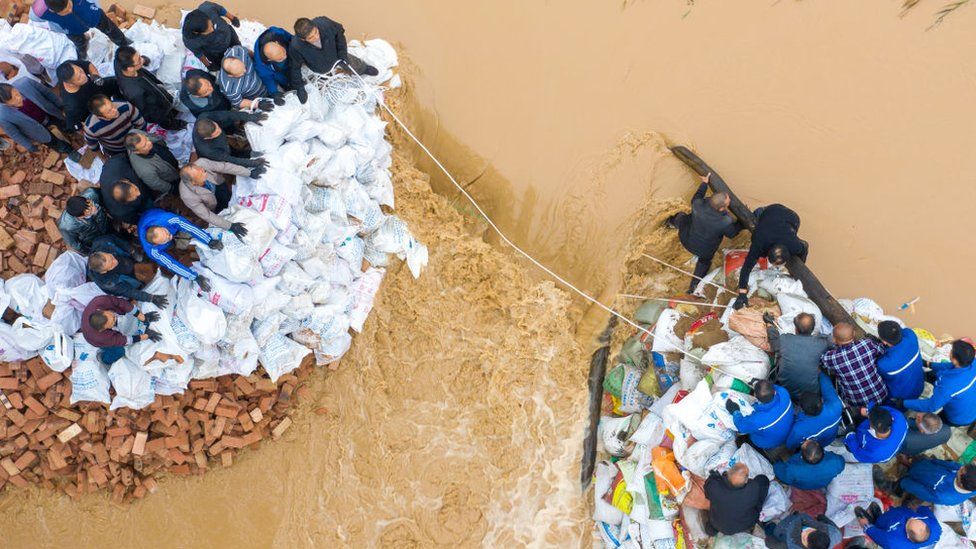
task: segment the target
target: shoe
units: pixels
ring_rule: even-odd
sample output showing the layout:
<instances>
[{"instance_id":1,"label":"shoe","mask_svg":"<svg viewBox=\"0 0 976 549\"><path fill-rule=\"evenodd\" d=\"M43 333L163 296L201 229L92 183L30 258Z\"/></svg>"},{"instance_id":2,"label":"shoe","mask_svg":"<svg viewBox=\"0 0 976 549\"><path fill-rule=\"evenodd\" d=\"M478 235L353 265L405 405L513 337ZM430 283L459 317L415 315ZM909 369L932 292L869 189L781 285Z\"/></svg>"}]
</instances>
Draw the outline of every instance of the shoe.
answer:
<instances>
[{"instance_id":1,"label":"shoe","mask_svg":"<svg viewBox=\"0 0 976 549\"><path fill-rule=\"evenodd\" d=\"M867 512L871 517L870 522L875 523L882 514L882 510L877 502L873 502L868 506Z\"/></svg>"},{"instance_id":2,"label":"shoe","mask_svg":"<svg viewBox=\"0 0 976 549\"><path fill-rule=\"evenodd\" d=\"M677 229L677 227L675 223L675 220L678 214L673 214L666 219L663 226L669 229Z\"/></svg>"},{"instance_id":3,"label":"shoe","mask_svg":"<svg viewBox=\"0 0 976 549\"><path fill-rule=\"evenodd\" d=\"M72 161L76 163L80 162L82 158L80 154L76 151L73 151L68 154L67 158Z\"/></svg>"},{"instance_id":4,"label":"shoe","mask_svg":"<svg viewBox=\"0 0 976 549\"><path fill-rule=\"evenodd\" d=\"M375 67L368 65L364 68L363 73L367 76L376 76L380 73L378 71Z\"/></svg>"},{"instance_id":5,"label":"shoe","mask_svg":"<svg viewBox=\"0 0 976 549\"><path fill-rule=\"evenodd\" d=\"M872 517L863 507L857 506L854 510L855 515L857 519L866 519L869 523L873 523Z\"/></svg>"}]
</instances>

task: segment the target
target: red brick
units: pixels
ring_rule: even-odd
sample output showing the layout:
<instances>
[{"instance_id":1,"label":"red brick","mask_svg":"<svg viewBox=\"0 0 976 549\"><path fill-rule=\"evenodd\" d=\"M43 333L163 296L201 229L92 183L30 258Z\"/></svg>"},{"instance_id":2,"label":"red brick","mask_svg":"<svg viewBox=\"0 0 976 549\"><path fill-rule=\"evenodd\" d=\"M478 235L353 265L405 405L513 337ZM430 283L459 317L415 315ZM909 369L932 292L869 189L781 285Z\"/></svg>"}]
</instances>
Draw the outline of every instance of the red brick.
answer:
<instances>
[{"instance_id":1,"label":"red brick","mask_svg":"<svg viewBox=\"0 0 976 549\"><path fill-rule=\"evenodd\" d=\"M63 379L63 374L53 371L38 379L37 380L37 385L39 390L43 392L47 391L51 387Z\"/></svg>"},{"instance_id":2,"label":"red brick","mask_svg":"<svg viewBox=\"0 0 976 549\"><path fill-rule=\"evenodd\" d=\"M133 447L132 448L132 453L138 456L142 456L145 453L147 440L148 438L148 433L144 432L140 432L136 434Z\"/></svg>"}]
</instances>

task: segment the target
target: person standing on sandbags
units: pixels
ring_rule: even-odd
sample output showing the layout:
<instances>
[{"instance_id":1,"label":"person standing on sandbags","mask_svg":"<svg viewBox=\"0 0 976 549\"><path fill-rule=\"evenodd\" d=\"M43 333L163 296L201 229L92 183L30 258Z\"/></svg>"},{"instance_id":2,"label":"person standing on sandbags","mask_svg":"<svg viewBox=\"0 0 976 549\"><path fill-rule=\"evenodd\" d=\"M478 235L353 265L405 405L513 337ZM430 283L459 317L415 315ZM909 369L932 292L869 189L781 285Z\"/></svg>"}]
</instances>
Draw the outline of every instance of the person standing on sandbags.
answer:
<instances>
[{"instance_id":1,"label":"person standing on sandbags","mask_svg":"<svg viewBox=\"0 0 976 549\"><path fill-rule=\"evenodd\" d=\"M925 412L936 412L941 409L941 415L946 422L953 426L966 426L976 421L976 365L974 359L976 352L972 344L962 340L957 340L952 343L950 362L931 363L930 366L936 377L932 395L927 399L910 399L903 401L904 408Z\"/></svg>"},{"instance_id":2,"label":"person standing on sandbags","mask_svg":"<svg viewBox=\"0 0 976 549\"><path fill-rule=\"evenodd\" d=\"M843 409L843 405L830 379L826 374L820 373L819 377L820 393L808 392L801 393L798 400L799 411L796 416L792 427L786 441L786 446L791 450L798 448L807 440L815 440L825 447L830 445L837 437L840 426Z\"/></svg>"},{"instance_id":3,"label":"person standing on sandbags","mask_svg":"<svg viewBox=\"0 0 976 549\"><path fill-rule=\"evenodd\" d=\"M217 86L216 77L209 73L198 69L189 69L183 79L179 96L180 100L193 116L199 118L208 113L228 112L233 108L230 102Z\"/></svg>"},{"instance_id":4,"label":"person standing on sandbags","mask_svg":"<svg viewBox=\"0 0 976 549\"><path fill-rule=\"evenodd\" d=\"M66 245L70 248L84 255L89 254L96 239L108 233L110 229L110 224L97 189L90 188L77 195L68 198L65 205L65 209L58 219L57 226Z\"/></svg>"},{"instance_id":5,"label":"person standing on sandbags","mask_svg":"<svg viewBox=\"0 0 976 549\"><path fill-rule=\"evenodd\" d=\"M913 463L899 483L899 488L923 501L939 505L955 506L962 503L976 495L976 465L970 464L963 465L955 462L936 459L922 459Z\"/></svg>"},{"instance_id":6,"label":"person standing on sandbags","mask_svg":"<svg viewBox=\"0 0 976 549\"><path fill-rule=\"evenodd\" d=\"M73 161L77 161L81 158L73 149L69 143L55 136L50 129L51 126L64 127L64 114L61 101L47 86L35 80L25 77L20 77L11 84L0 84L0 128L16 142L30 152L36 152L36 144L42 144L62 154L68 154Z\"/></svg>"},{"instance_id":7,"label":"person standing on sandbags","mask_svg":"<svg viewBox=\"0 0 976 549\"><path fill-rule=\"evenodd\" d=\"M816 490L825 489L832 480L844 470L846 464L842 456L832 452L825 452L819 442L814 438L803 442L798 452L785 461L779 461L773 464L775 476L782 483L793 486L802 490Z\"/></svg>"},{"instance_id":8,"label":"person standing on sandbags","mask_svg":"<svg viewBox=\"0 0 976 549\"><path fill-rule=\"evenodd\" d=\"M87 305L82 314L81 331L86 341L93 346L101 349L98 359L109 366L124 356L127 345L146 340L157 342L161 340L161 334L151 329L150 324L160 319L158 312L143 313L136 309L134 302L114 296L105 295L96 297Z\"/></svg>"},{"instance_id":9,"label":"person standing on sandbags","mask_svg":"<svg viewBox=\"0 0 976 549\"><path fill-rule=\"evenodd\" d=\"M908 429L907 421L902 413L898 410L888 406L872 405L861 409L861 414L869 417L858 425L855 431L847 434L844 441L849 452L861 463L882 463L894 458L899 451L906 437Z\"/></svg>"},{"instance_id":10,"label":"person standing on sandbags","mask_svg":"<svg viewBox=\"0 0 976 549\"><path fill-rule=\"evenodd\" d=\"M889 397L896 400L915 399L921 395L924 387L924 381L923 360L920 353L917 335L910 328L902 328L896 321L886 320L878 324L879 338L886 349L883 355L877 359L876 366L889 391Z\"/></svg>"},{"instance_id":11,"label":"person standing on sandbags","mask_svg":"<svg viewBox=\"0 0 976 549\"><path fill-rule=\"evenodd\" d=\"M205 231L194 225L185 218L177 214L160 209L152 209L144 213L138 224L138 233L142 246L148 257L162 267L181 277L192 281L196 281L202 291L209 292L211 287L208 279L175 259L166 251L172 246L175 235L181 231L187 233L194 239L215 250L223 249L223 243L218 239L213 238Z\"/></svg>"},{"instance_id":12,"label":"person standing on sandbags","mask_svg":"<svg viewBox=\"0 0 976 549\"><path fill-rule=\"evenodd\" d=\"M293 38L292 34L279 27L271 26L261 33L255 43L254 48L254 66L267 91L274 100L276 105L284 105L284 93L292 89L289 79L290 61L288 54L288 47Z\"/></svg>"},{"instance_id":13,"label":"person standing on sandbags","mask_svg":"<svg viewBox=\"0 0 976 549\"><path fill-rule=\"evenodd\" d=\"M760 258L766 257L772 265L782 266L793 256L799 257L801 261L806 261L809 249L808 243L798 237L800 218L796 212L780 204L773 204L769 206L757 209L755 213L757 220L752 236L750 247L739 274L738 296L732 305L736 310L748 305L748 291L751 272Z\"/></svg>"},{"instance_id":14,"label":"person standing on sandbags","mask_svg":"<svg viewBox=\"0 0 976 549\"><path fill-rule=\"evenodd\" d=\"M856 331L850 323L840 322L833 327L833 342L835 346L825 351L821 358L822 365L827 372L834 375L838 381L841 397L848 406L859 408L883 402L888 398L888 390L876 367L876 360L885 353L885 348L876 340L869 338L855 339Z\"/></svg>"},{"instance_id":15,"label":"person standing on sandbags","mask_svg":"<svg viewBox=\"0 0 976 549\"><path fill-rule=\"evenodd\" d=\"M182 30L183 43L209 70L215 72L220 70L220 63L226 51L233 46L240 45L240 41L234 27L240 27L240 20L217 3L206 1L200 4L196 9L188 13L183 21Z\"/></svg>"},{"instance_id":16,"label":"person standing on sandbags","mask_svg":"<svg viewBox=\"0 0 976 549\"><path fill-rule=\"evenodd\" d=\"M81 129L82 125L90 113L88 103L93 96L101 94L110 97L121 97L116 78L112 77L102 78L95 66L87 61L83 62L72 60L64 62L56 68L56 74L58 81L57 90L63 104L65 115L65 124L68 129L76 131Z\"/></svg>"},{"instance_id":17,"label":"person standing on sandbags","mask_svg":"<svg viewBox=\"0 0 976 549\"><path fill-rule=\"evenodd\" d=\"M771 381L763 379L756 382L753 388L757 401L753 406L752 413L746 415L742 414L737 404L731 400L726 401L726 409L731 413L736 430L741 434L749 435L752 445L761 450L769 450L781 446L785 443L793 423L793 408L789 395L785 388L775 385Z\"/></svg>"},{"instance_id":18,"label":"person standing on sandbags","mask_svg":"<svg viewBox=\"0 0 976 549\"><path fill-rule=\"evenodd\" d=\"M124 142L128 152L127 157L132 169L139 177L145 185L151 189L158 198L170 193L179 180L179 162L161 137L152 136L141 130L133 130L126 137Z\"/></svg>"},{"instance_id":19,"label":"person standing on sandbags","mask_svg":"<svg viewBox=\"0 0 976 549\"><path fill-rule=\"evenodd\" d=\"M739 462L723 474L716 471L711 472L703 487L705 495L711 504L704 527L710 537L721 533L727 535L751 531L757 523L769 490L770 480L763 474L749 480L749 469L746 464Z\"/></svg>"},{"instance_id":20,"label":"person standing on sandbags","mask_svg":"<svg viewBox=\"0 0 976 549\"><path fill-rule=\"evenodd\" d=\"M830 341L826 337L814 333L817 325L815 317L808 313L800 313L794 319L795 334L784 334L779 331L774 317L768 312L763 315L770 347L775 356L776 374L776 383L786 388L794 400L799 400L804 392L819 394L822 385L820 381L820 358L830 345Z\"/></svg>"},{"instance_id":21,"label":"person standing on sandbags","mask_svg":"<svg viewBox=\"0 0 976 549\"><path fill-rule=\"evenodd\" d=\"M692 199L690 213L680 212L669 217L665 223L666 227L677 229L681 244L689 252L698 258L689 287L688 293L694 293L700 281L710 270L712 261L724 238L733 238L742 230L741 226L729 212L730 196L725 192L714 193L706 199L711 172L704 177Z\"/></svg>"},{"instance_id":22,"label":"person standing on sandbags","mask_svg":"<svg viewBox=\"0 0 976 549\"><path fill-rule=\"evenodd\" d=\"M341 24L324 16L320 16L313 19L299 18L294 25L295 35L290 42L288 50L290 87L295 90L301 103L305 103L307 99L301 68L306 67L316 74L326 74L333 70L337 63L342 62L361 75L372 76L378 75L378 70L355 56L348 54L344 29Z\"/></svg>"},{"instance_id":23,"label":"person standing on sandbags","mask_svg":"<svg viewBox=\"0 0 976 549\"><path fill-rule=\"evenodd\" d=\"M919 506L915 509L905 506L893 507L883 514L878 504L874 503L866 510L860 507L855 507L855 514L867 537L883 549L919 549L935 546L941 537L942 527L930 506Z\"/></svg>"},{"instance_id":24,"label":"person standing on sandbags","mask_svg":"<svg viewBox=\"0 0 976 549\"><path fill-rule=\"evenodd\" d=\"M46 22L53 32L64 34L75 45L78 61L88 61L87 49L89 40L86 34L88 30L95 28L104 34L117 46L127 46L132 43L122 32L116 24L109 19L96 0L34 0L29 16L32 21L39 22Z\"/></svg>"},{"instance_id":25,"label":"person standing on sandbags","mask_svg":"<svg viewBox=\"0 0 976 549\"><path fill-rule=\"evenodd\" d=\"M138 108L147 121L157 124L168 130L177 131L186 127L186 122L178 118L179 113L174 106L174 98L165 88L161 81L144 66L149 61L130 46L123 46L116 51L114 65L118 86L125 99Z\"/></svg>"},{"instance_id":26,"label":"person standing on sandbags","mask_svg":"<svg viewBox=\"0 0 976 549\"><path fill-rule=\"evenodd\" d=\"M88 146L96 150L100 149L104 155L109 156L126 153L124 142L125 136L134 129L142 130L146 129L146 122L138 108L126 101L114 102L104 95L96 95L88 101L90 115L86 120L82 129L84 137Z\"/></svg>"},{"instance_id":27,"label":"person standing on sandbags","mask_svg":"<svg viewBox=\"0 0 976 549\"><path fill-rule=\"evenodd\" d=\"M227 50L221 63L221 68L217 77L217 81L223 93L234 107L245 110L250 110L254 102L258 99L270 96L255 68L252 56L243 46L233 46ZM269 106L268 102L263 105L259 104L254 106Z\"/></svg>"},{"instance_id":28,"label":"person standing on sandbags","mask_svg":"<svg viewBox=\"0 0 976 549\"><path fill-rule=\"evenodd\" d=\"M248 233L243 223L234 223L216 214L228 206L232 192L223 174L256 178L265 172L263 166L251 169L227 162L218 162L201 158L183 167L180 171L180 185L179 194L185 205L195 214L209 224L230 231L242 240Z\"/></svg>"}]
</instances>

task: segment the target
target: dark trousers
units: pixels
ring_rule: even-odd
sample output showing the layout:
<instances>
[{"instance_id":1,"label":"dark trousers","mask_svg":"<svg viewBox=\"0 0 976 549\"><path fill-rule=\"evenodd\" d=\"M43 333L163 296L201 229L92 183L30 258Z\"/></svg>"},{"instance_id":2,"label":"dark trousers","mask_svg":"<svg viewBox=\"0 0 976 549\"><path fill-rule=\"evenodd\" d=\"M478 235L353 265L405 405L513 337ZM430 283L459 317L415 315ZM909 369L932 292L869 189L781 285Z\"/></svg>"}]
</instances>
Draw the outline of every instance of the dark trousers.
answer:
<instances>
[{"instance_id":1,"label":"dark trousers","mask_svg":"<svg viewBox=\"0 0 976 549\"><path fill-rule=\"evenodd\" d=\"M103 363L107 365L111 365L123 357L125 353L125 348L120 346L114 347L103 348L100 354L100 358Z\"/></svg>"},{"instance_id":2,"label":"dark trousers","mask_svg":"<svg viewBox=\"0 0 976 549\"><path fill-rule=\"evenodd\" d=\"M217 205L216 206L215 212L220 212L228 206L231 198L232 192L228 183L225 183L220 185L216 185L214 193L216 198Z\"/></svg>"},{"instance_id":3,"label":"dark trousers","mask_svg":"<svg viewBox=\"0 0 976 549\"><path fill-rule=\"evenodd\" d=\"M74 151L74 150L69 143L56 137L52 133L51 139L46 145L53 150L63 154L68 154Z\"/></svg>"},{"instance_id":4,"label":"dark trousers","mask_svg":"<svg viewBox=\"0 0 976 549\"><path fill-rule=\"evenodd\" d=\"M700 280L704 278L710 270L712 261L717 250L706 256L700 256L696 254L697 262L693 274L694 275L690 282L688 293L693 293L699 284ZM678 230L680 240L684 243L691 226L691 215L682 212L675 215L673 222Z\"/></svg>"},{"instance_id":5,"label":"dark trousers","mask_svg":"<svg viewBox=\"0 0 976 549\"><path fill-rule=\"evenodd\" d=\"M109 19L103 10L100 20L95 28L107 36L112 42L118 46L128 45L130 42L115 23ZM76 49L79 61L87 61L88 57L87 53L88 39L87 34L80 34L78 35L67 35L68 39L73 43Z\"/></svg>"}]
</instances>

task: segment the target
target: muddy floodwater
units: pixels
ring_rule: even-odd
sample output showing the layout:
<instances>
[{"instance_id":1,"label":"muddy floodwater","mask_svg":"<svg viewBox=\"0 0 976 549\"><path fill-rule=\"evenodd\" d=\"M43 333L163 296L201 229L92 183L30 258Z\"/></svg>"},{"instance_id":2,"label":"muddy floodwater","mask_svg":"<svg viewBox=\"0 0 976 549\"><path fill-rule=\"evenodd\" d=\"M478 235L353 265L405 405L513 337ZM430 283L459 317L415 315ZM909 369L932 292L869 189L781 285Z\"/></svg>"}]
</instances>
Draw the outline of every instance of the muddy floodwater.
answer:
<instances>
[{"instance_id":1,"label":"muddy floodwater","mask_svg":"<svg viewBox=\"0 0 976 549\"><path fill-rule=\"evenodd\" d=\"M976 198L976 57L973 53L976 5L963 7L935 29L927 30L941 1L924 0L903 18L895 0L845 2L729 0L493 0L336 0L326 3L227 1L240 16L288 27L298 15L326 14L344 23L348 37L384 37L400 47L406 88L394 95L399 111L517 242L580 286L610 302L620 286L624 260L656 230L647 217L659 200L688 196L697 180L666 151L669 143L689 144L752 205L781 202L799 211L802 234L811 244L810 265L836 297L872 296L888 311L917 296L917 312L902 314L907 322L939 334L970 335L975 304L970 282L976 263L972 208ZM163 547L432 547L590 546L588 509L577 484L580 441L585 420L587 356L602 319L498 245L473 213L402 137L393 133L399 154L394 166L398 212L431 250L430 267L415 281L404 268L388 275L372 316L338 371L314 376L311 394L285 437L201 478L164 480L156 494L133 506L115 507L101 494L76 502L42 491L7 490L0 498L0 538L4 547L72 546ZM681 258L674 246L659 253Z\"/></svg>"}]
</instances>

